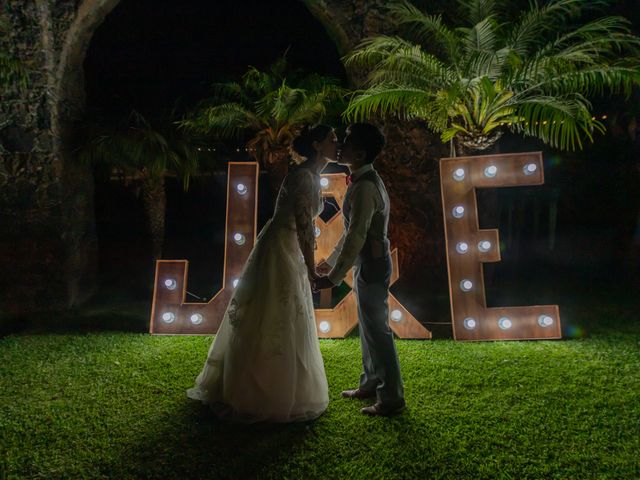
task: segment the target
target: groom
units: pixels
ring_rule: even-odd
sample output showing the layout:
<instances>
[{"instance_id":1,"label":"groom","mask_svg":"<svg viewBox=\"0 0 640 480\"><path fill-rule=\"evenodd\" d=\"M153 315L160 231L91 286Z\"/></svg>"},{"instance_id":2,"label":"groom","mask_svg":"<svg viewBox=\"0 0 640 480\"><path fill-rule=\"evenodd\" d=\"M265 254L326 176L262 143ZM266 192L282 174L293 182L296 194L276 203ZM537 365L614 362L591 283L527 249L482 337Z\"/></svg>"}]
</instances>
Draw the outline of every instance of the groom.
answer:
<instances>
[{"instance_id":1,"label":"groom","mask_svg":"<svg viewBox=\"0 0 640 480\"><path fill-rule=\"evenodd\" d=\"M358 314L363 368L358 389L342 391L342 397L359 399L376 398L376 404L361 409L363 414L388 416L401 412L405 407L404 394L398 359L392 333L388 325L388 298L391 273L391 263L387 231L390 206L388 194L380 177L373 167L373 162L385 144L385 138L376 126L365 123L354 123L348 127L341 151L338 156L338 163L349 167L351 173L347 178L348 187L342 208L344 218L345 232L335 250L320 271L328 274L315 282L315 289L329 288L341 284L348 271L355 265L354 288L358 305Z\"/></svg>"}]
</instances>

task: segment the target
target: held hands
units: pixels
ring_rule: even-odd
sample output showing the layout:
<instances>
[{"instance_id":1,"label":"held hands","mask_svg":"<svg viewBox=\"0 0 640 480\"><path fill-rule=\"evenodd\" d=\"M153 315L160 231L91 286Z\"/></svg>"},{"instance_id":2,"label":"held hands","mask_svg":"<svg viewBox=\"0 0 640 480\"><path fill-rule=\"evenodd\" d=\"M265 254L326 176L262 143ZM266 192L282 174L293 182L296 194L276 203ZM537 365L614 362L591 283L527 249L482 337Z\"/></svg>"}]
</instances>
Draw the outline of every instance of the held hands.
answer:
<instances>
[{"instance_id":1,"label":"held hands","mask_svg":"<svg viewBox=\"0 0 640 480\"><path fill-rule=\"evenodd\" d=\"M328 279L327 274L333 269L325 260L315 268L309 272L309 278L311 285L313 291L316 292L323 289L333 288L335 285Z\"/></svg>"},{"instance_id":2,"label":"held hands","mask_svg":"<svg viewBox=\"0 0 640 480\"><path fill-rule=\"evenodd\" d=\"M332 269L332 268L326 261L322 261L316 268L316 273L317 271L318 275L325 276L329 274Z\"/></svg>"}]
</instances>

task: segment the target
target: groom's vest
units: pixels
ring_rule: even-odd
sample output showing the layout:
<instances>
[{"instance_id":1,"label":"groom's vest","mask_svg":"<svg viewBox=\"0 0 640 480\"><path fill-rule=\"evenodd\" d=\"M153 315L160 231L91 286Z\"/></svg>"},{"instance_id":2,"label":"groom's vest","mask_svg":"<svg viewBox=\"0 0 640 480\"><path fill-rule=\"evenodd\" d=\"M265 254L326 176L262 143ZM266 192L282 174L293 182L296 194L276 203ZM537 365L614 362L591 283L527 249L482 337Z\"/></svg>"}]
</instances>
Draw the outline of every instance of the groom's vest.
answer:
<instances>
[{"instance_id":1,"label":"groom's vest","mask_svg":"<svg viewBox=\"0 0 640 480\"><path fill-rule=\"evenodd\" d=\"M375 170L370 170L363 174L353 181L347 190L343 204L343 215L346 232L349 228L351 207L351 194L357 183L364 182L372 182L376 187L383 205L379 205L373 215L364 245L359 255L359 261L371 259L381 258L389 255L390 245L387 235L390 207L389 198L383 182Z\"/></svg>"}]
</instances>

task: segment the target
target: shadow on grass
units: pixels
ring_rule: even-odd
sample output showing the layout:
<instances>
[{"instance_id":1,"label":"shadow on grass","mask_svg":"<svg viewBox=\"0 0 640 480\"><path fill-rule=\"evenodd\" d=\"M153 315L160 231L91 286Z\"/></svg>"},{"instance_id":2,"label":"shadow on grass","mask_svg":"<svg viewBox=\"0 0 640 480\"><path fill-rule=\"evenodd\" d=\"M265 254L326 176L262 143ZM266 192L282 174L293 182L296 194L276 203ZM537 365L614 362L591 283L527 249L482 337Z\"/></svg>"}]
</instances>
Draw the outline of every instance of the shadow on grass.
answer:
<instances>
[{"instance_id":1,"label":"shadow on grass","mask_svg":"<svg viewBox=\"0 0 640 480\"><path fill-rule=\"evenodd\" d=\"M172 413L155 418L154 425L145 425L142 436L133 439L121 446L119 453L108 463L97 466L100 474L109 478L151 478L156 479L179 478L229 478L238 479L263 477L264 473L278 468L279 463L286 464L293 451L304 444L307 437L315 435L313 422L288 424L259 424L245 425L225 423L216 419L207 407L197 402L184 400Z\"/></svg>"}]
</instances>

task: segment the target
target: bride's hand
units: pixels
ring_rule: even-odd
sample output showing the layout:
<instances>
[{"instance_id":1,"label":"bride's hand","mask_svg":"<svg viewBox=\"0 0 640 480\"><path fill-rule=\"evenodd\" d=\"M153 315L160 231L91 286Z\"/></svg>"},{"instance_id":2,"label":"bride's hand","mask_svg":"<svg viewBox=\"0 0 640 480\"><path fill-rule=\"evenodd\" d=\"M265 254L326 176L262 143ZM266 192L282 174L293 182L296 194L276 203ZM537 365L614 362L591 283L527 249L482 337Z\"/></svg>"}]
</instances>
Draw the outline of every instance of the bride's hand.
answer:
<instances>
[{"instance_id":1,"label":"bride's hand","mask_svg":"<svg viewBox=\"0 0 640 480\"><path fill-rule=\"evenodd\" d=\"M331 272L332 268L326 261L321 262L316 268L317 273L321 275L327 275Z\"/></svg>"},{"instance_id":2,"label":"bride's hand","mask_svg":"<svg viewBox=\"0 0 640 480\"><path fill-rule=\"evenodd\" d=\"M312 284L316 282L320 277L315 268L312 270L308 269L308 276L309 280Z\"/></svg>"}]
</instances>

